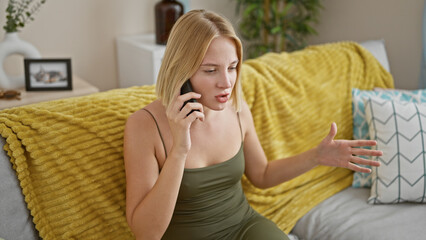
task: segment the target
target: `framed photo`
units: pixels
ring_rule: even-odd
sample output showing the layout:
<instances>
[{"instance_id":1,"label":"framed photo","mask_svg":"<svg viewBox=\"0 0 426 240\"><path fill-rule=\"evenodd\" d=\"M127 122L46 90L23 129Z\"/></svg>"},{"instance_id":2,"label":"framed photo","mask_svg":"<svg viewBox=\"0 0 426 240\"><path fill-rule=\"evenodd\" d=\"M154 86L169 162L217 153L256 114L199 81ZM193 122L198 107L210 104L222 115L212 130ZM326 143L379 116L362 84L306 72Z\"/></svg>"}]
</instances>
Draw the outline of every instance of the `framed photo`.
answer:
<instances>
[{"instance_id":1,"label":"framed photo","mask_svg":"<svg viewBox=\"0 0 426 240\"><path fill-rule=\"evenodd\" d=\"M25 79L26 91L33 91L68 90L72 90L72 80L71 63L71 59L29 59L24 59L25 75Z\"/></svg>"}]
</instances>

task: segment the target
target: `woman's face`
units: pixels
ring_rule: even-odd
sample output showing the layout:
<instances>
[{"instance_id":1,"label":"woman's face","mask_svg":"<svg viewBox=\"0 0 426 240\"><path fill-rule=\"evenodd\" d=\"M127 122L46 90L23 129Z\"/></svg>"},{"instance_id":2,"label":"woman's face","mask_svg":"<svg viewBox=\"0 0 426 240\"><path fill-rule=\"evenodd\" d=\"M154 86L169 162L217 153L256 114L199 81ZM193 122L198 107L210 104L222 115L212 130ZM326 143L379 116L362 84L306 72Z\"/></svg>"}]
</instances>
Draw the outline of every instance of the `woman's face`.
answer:
<instances>
[{"instance_id":1,"label":"woman's face","mask_svg":"<svg viewBox=\"0 0 426 240\"><path fill-rule=\"evenodd\" d=\"M229 38L220 36L212 40L212 41L198 70L190 79L194 91L202 95L198 101L204 105L204 106L213 110L222 110L227 106L237 78L237 67L239 60L237 54L234 40Z\"/></svg>"}]
</instances>

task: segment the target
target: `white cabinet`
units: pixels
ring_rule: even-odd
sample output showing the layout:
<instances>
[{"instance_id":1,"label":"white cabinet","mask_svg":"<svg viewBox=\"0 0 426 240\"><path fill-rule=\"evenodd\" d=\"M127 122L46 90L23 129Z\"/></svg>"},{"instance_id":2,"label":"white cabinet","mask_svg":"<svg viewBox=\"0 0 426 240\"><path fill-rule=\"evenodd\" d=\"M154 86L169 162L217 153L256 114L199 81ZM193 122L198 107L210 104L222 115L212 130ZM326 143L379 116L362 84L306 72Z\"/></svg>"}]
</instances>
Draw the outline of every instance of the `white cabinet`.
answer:
<instances>
[{"instance_id":1,"label":"white cabinet","mask_svg":"<svg viewBox=\"0 0 426 240\"><path fill-rule=\"evenodd\" d=\"M119 77L119 87L124 88L134 86L155 84L156 80L164 53L166 47L163 45L157 45L155 42L155 34L146 34L144 35L140 35L117 37L117 44L118 67Z\"/></svg>"}]
</instances>

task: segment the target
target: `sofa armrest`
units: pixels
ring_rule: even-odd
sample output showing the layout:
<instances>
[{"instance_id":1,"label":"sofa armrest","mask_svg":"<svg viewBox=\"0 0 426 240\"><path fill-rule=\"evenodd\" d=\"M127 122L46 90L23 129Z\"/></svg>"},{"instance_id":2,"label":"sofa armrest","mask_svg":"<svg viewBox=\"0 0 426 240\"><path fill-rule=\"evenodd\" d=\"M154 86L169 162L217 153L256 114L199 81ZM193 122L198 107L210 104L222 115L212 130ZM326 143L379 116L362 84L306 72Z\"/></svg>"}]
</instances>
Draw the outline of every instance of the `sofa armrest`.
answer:
<instances>
[{"instance_id":1,"label":"sofa armrest","mask_svg":"<svg viewBox=\"0 0 426 240\"><path fill-rule=\"evenodd\" d=\"M372 53L372 54L381 64L389 73L390 71L390 67L385 47L385 42L382 38L381 40L372 40L361 42L360 45L362 46Z\"/></svg>"},{"instance_id":2,"label":"sofa armrest","mask_svg":"<svg viewBox=\"0 0 426 240\"><path fill-rule=\"evenodd\" d=\"M9 239L20 239L24 240L39 239L37 231L32 221L32 218L25 202L17 177L7 154L3 149L5 142L4 138L0 137L0 190L1 194L0 199L0 238Z\"/></svg>"}]
</instances>

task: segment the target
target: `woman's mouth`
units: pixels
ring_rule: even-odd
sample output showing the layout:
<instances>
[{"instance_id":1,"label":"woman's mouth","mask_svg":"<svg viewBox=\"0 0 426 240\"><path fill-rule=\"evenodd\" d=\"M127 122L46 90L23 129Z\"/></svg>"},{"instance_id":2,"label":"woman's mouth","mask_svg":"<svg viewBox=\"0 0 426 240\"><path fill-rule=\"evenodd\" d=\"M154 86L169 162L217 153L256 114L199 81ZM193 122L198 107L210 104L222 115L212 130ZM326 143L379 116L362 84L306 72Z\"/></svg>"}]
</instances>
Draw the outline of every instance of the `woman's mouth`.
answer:
<instances>
[{"instance_id":1,"label":"woman's mouth","mask_svg":"<svg viewBox=\"0 0 426 240\"><path fill-rule=\"evenodd\" d=\"M218 102L222 103L226 103L229 99L229 93L225 93L227 94L220 94L215 96L215 98L216 98Z\"/></svg>"}]
</instances>

